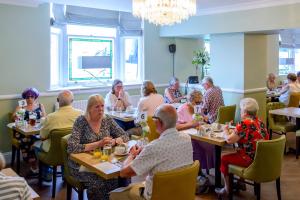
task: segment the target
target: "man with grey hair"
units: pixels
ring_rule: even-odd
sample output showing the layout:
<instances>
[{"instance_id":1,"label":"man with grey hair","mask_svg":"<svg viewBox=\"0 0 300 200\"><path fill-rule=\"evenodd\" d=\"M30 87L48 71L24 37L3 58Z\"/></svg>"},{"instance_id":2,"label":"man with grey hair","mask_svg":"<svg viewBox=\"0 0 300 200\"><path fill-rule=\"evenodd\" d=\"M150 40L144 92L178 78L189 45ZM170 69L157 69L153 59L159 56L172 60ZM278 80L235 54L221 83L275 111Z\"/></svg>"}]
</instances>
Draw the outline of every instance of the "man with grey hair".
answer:
<instances>
[{"instance_id":1,"label":"man with grey hair","mask_svg":"<svg viewBox=\"0 0 300 200\"><path fill-rule=\"evenodd\" d=\"M221 89L219 87L215 86L211 77L205 77L202 81L202 85L206 91L205 92L203 98L203 103L202 112L205 114L207 114L208 120L209 123L213 123L216 119L217 118L217 114L219 107L224 106L224 102Z\"/></svg>"},{"instance_id":2,"label":"man with grey hair","mask_svg":"<svg viewBox=\"0 0 300 200\"><path fill-rule=\"evenodd\" d=\"M131 177L137 175L147 175L145 183L139 183L133 184L125 188L118 188L110 193L110 200L126 200L151 199L152 192L153 178L154 174L158 172L167 171L183 167L193 163L192 146L190 136L180 133L176 130L177 114L175 109L172 105L164 104L157 108L153 117L152 117L155 122L157 132L160 134L160 137L143 147L135 146L131 148L129 156L125 161L120 173L120 177Z\"/></svg>"}]
</instances>

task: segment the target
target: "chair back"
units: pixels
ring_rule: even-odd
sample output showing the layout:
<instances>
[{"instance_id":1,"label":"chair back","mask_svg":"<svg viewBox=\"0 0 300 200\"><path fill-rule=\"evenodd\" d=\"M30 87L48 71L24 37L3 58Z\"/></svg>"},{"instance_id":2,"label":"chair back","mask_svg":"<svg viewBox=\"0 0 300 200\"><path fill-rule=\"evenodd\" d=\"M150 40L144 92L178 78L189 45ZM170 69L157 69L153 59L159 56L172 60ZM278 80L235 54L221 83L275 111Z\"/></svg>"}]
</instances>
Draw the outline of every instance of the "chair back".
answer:
<instances>
[{"instance_id":1,"label":"chair back","mask_svg":"<svg viewBox=\"0 0 300 200\"><path fill-rule=\"evenodd\" d=\"M286 138L283 134L280 138L272 140L266 140L258 141L257 144L256 152L255 157L253 162L249 167L244 170L244 178L251 180L252 180L258 183L267 182L275 180L279 177L280 177L282 166L284 151Z\"/></svg>"},{"instance_id":2,"label":"chair back","mask_svg":"<svg viewBox=\"0 0 300 200\"><path fill-rule=\"evenodd\" d=\"M223 106L219 107L218 112L217 118L216 121L217 123L224 124L227 122L234 121L235 119L236 105L232 105L228 106Z\"/></svg>"},{"instance_id":3,"label":"chair back","mask_svg":"<svg viewBox=\"0 0 300 200\"><path fill-rule=\"evenodd\" d=\"M63 159L61 145L61 138L71 133L72 129L72 127L68 127L70 128L54 129L49 134L51 142L50 143L50 147L49 152L40 152L38 156L40 160L47 164L56 166L59 165L63 165Z\"/></svg>"},{"instance_id":4,"label":"chair back","mask_svg":"<svg viewBox=\"0 0 300 200\"><path fill-rule=\"evenodd\" d=\"M289 100L288 107L297 107L298 109L299 105L300 97L300 92L296 92L298 93L291 93L290 96Z\"/></svg>"},{"instance_id":5,"label":"chair back","mask_svg":"<svg viewBox=\"0 0 300 200\"><path fill-rule=\"evenodd\" d=\"M155 123L152 118L153 117L148 116L147 119L147 123L149 127L150 131L149 129L149 133L147 137L148 137L149 142L150 142L156 139L160 136L158 132L156 131L156 127Z\"/></svg>"},{"instance_id":6,"label":"chair back","mask_svg":"<svg viewBox=\"0 0 300 200\"><path fill-rule=\"evenodd\" d=\"M181 200L195 200L196 181L200 165L197 159L192 165L178 169L173 170L165 172L159 172L154 174L153 183L152 196L151 200L160 200L164 199Z\"/></svg>"},{"instance_id":7,"label":"chair back","mask_svg":"<svg viewBox=\"0 0 300 200\"><path fill-rule=\"evenodd\" d=\"M20 143L18 139L17 140L14 134L14 131L13 130L9 128L8 131L9 135L11 135L11 141L12 145L18 149L20 145ZM12 111L11 113L10 111L8 114L8 121L9 123L14 122L13 115Z\"/></svg>"},{"instance_id":8,"label":"chair back","mask_svg":"<svg viewBox=\"0 0 300 200\"><path fill-rule=\"evenodd\" d=\"M266 110L268 118L267 121L268 119L268 125L269 129L273 129L275 126L277 122L289 122L288 118L285 116L277 115L273 115L268 112L271 110L272 110L284 108L286 107L284 103L280 102L269 102L271 103L267 103Z\"/></svg>"}]
</instances>

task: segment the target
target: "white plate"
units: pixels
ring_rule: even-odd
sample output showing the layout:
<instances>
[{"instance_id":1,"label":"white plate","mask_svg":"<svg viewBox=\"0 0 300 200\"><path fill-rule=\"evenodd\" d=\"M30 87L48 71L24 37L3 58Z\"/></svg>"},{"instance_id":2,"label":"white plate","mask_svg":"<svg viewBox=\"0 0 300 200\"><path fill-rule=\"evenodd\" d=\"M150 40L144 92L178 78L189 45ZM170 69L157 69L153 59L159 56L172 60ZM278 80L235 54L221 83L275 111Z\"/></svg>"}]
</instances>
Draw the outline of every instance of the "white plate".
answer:
<instances>
[{"instance_id":1,"label":"white plate","mask_svg":"<svg viewBox=\"0 0 300 200\"><path fill-rule=\"evenodd\" d=\"M122 153L123 154L119 154L115 152L114 151L114 155L119 156L124 156L128 154L128 152Z\"/></svg>"}]
</instances>

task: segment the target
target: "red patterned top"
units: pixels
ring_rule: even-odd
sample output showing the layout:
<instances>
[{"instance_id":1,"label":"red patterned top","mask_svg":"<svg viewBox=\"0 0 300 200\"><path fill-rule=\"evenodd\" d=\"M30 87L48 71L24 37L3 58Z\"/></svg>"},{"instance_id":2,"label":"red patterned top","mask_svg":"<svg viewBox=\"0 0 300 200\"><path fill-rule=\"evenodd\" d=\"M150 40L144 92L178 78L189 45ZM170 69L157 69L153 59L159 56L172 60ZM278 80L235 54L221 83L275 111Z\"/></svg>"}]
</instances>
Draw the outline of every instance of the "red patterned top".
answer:
<instances>
[{"instance_id":1,"label":"red patterned top","mask_svg":"<svg viewBox=\"0 0 300 200\"><path fill-rule=\"evenodd\" d=\"M254 158L256 149L256 142L259 140L269 140L269 135L266 128L265 124L256 117L252 117L248 116L242 121L236 125L236 129L237 133L240 137L240 140L236 143L238 143L238 153L242 154L244 159L249 160L250 158L251 162Z\"/></svg>"}]
</instances>

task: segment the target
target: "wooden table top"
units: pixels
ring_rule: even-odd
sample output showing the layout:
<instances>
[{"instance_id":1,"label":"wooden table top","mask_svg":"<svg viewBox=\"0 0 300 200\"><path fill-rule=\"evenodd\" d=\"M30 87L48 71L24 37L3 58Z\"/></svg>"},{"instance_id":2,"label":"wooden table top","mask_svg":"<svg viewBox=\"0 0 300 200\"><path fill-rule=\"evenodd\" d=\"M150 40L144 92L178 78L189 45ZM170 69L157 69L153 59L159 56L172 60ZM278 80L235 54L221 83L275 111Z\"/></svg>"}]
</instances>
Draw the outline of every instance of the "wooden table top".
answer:
<instances>
[{"instance_id":1,"label":"wooden table top","mask_svg":"<svg viewBox=\"0 0 300 200\"><path fill-rule=\"evenodd\" d=\"M124 111L124 112L108 111L104 112L111 117L115 119L117 119L121 121L127 122L134 121L137 116L136 113L129 113Z\"/></svg>"},{"instance_id":2,"label":"wooden table top","mask_svg":"<svg viewBox=\"0 0 300 200\"><path fill-rule=\"evenodd\" d=\"M10 168L6 168L1 171L1 172L7 176L12 176L19 177L17 173ZM31 194L31 198L34 200L40 200L40 196L29 186Z\"/></svg>"},{"instance_id":3,"label":"wooden table top","mask_svg":"<svg viewBox=\"0 0 300 200\"><path fill-rule=\"evenodd\" d=\"M19 133L20 133L26 136L34 135L39 134L39 133L41 129L42 128L40 124L36 124L35 126L27 125L22 127L18 127L14 124L16 123L11 123L7 124L7 127L16 131Z\"/></svg>"},{"instance_id":4,"label":"wooden table top","mask_svg":"<svg viewBox=\"0 0 300 200\"><path fill-rule=\"evenodd\" d=\"M185 133L190 135L192 139L193 139L204 142L214 145L220 146L224 146L226 144L226 140L222 137L211 137L207 135L200 135L199 136L198 131L199 130L191 128L193 129L189 129L181 131L179 132ZM216 134L218 134L217 132Z\"/></svg>"},{"instance_id":5,"label":"wooden table top","mask_svg":"<svg viewBox=\"0 0 300 200\"><path fill-rule=\"evenodd\" d=\"M270 114L279 115L281 115L291 117L300 118L300 108L292 107L287 107L289 108L284 108L272 110L269 111Z\"/></svg>"}]
</instances>

